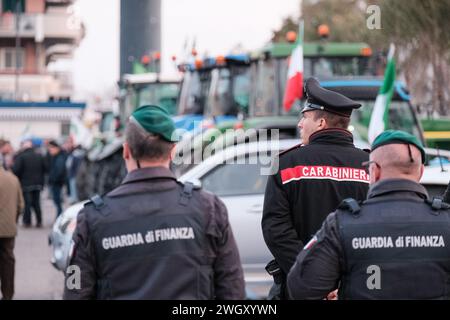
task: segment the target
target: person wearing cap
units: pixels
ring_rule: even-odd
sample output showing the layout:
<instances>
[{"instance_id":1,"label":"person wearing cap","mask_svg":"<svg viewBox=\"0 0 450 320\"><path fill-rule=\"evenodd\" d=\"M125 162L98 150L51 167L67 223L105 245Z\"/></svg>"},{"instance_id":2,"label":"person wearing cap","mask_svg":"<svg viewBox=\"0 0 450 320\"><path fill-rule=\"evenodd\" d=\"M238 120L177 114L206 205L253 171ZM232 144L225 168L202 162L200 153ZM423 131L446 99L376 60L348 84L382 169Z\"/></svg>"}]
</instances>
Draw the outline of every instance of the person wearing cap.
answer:
<instances>
[{"instance_id":1,"label":"person wearing cap","mask_svg":"<svg viewBox=\"0 0 450 320\"><path fill-rule=\"evenodd\" d=\"M368 188L369 178L361 163L369 159L368 153L354 146L352 133L347 130L352 110L360 107L360 104L338 93L322 88L316 79L310 78L305 82L306 100L302 114L303 116L298 125L303 143L279 154L279 171L268 178L265 194L262 222L262 229L265 242L275 259L268 264L266 269L274 278L275 283L269 294L270 299L286 299L286 276L294 263L296 256L319 228L329 212L333 211L343 199L351 197L361 200L365 199Z\"/></svg>"},{"instance_id":2,"label":"person wearing cap","mask_svg":"<svg viewBox=\"0 0 450 320\"><path fill-rule=\"evenodd\" d=\"M121 185L102 197L95 196L84 207L78 216L66 277L64 299L245 299L243 274L238 249L228 219L228 213L222 201L190 183L181 184L169 169L176 141L174 124L166 110L158 106L142 106L134 111L127 124L123 154L128 173ZM77 285L77 265L80 280Z\"/></svg>"},{"instance_id":3,"label":"person wearing cap","mask_svg":"<svg viewBox=\"0 0 450 320\"><path fill-rule=\"evenodd\" d=\"M370 187L367 199L361 203L353 199L345 199L338 208L327 217L321 228L298 256L294 265L289 274L287 283L291 298L296 299L323 299L330 292L338 288L338 299L449 299L450 257L450 206L438 198L429 201L427 191L419 182L424 171L425 153L420 141L407 132L389 130L380 134L373 142L370 159L366 164L370 175Z\"/></svg>"}]
</instances>

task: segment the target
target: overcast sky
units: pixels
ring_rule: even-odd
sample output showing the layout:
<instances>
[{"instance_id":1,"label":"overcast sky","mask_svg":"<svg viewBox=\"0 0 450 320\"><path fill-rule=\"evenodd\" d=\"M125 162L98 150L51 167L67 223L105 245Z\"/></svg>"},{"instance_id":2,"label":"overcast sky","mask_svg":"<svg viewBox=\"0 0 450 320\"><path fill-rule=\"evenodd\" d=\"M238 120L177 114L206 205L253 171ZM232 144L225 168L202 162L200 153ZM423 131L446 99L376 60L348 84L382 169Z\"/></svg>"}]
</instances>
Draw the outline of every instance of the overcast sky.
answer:
<instances>
[{"instance_id":1,"label":"overcast sky","mask_svg":"<svg viewBox=\"0 0 450 320\"><path fill-rule=\"evenodd\" d=\"M170 58L173 54L180 55L187 38L190 42L196 37L197 50L200 54L207 53L213 55L226 54L234 47L239 44L245 49L257 49L270 39L272 30L279 28L284 17L291 16L297 17L298 13L300 0L162 0L162 45L163 71L170 73L174 72ZM119 0L78 0L76 4L77 12L86 27L86 35L76 52L72 64L76 96L80 98L93 93L101 94L107 90L113 88L118 79L119 73L119 25L120 21L119 8Z\"/></svg>"}]
</instances>

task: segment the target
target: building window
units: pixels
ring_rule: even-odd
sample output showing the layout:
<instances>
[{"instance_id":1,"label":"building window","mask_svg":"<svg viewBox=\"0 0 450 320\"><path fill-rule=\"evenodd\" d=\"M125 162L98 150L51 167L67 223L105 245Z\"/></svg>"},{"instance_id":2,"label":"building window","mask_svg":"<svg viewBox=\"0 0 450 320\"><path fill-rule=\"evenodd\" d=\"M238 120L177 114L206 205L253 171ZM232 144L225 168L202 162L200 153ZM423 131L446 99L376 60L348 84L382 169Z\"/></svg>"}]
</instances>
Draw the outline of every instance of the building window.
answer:
<instances>
[{"instance_id":1,"label":"building window","mask_svg":"<svg viewBox=\"0 0 450 320\"><path fill-rule=\"evenodd\" d=\"M4 70L8 71L15 70L16 68L16 49L14 48L2 48L4 49L0 49L0 70ZM19 70L22 70L24 67L25 53L23 48L19 48L18 57L18 64L17 66Z\"/></svg>"},{"instance_id":2,"label":"building window","mask_svg":"<svg viewBox=\"0 0 450 320\"><path fill-rule=\"evenodd\" d=\"M21 13L25 12L25 0L2 0L1 6L2 12L11 12L15 13L16 11L16 3L19 2L20 4L20 11Z\"/></svg>"}]
</instances>

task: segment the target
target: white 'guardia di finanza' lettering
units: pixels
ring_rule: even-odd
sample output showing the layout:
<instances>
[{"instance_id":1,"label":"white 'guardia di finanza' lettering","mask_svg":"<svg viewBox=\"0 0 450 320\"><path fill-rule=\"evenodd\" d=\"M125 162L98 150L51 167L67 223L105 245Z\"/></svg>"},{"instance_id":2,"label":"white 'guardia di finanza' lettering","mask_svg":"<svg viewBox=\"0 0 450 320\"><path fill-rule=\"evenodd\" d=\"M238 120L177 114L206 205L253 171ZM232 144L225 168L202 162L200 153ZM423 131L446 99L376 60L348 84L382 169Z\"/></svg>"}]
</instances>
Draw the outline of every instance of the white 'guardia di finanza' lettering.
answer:
<instances>
[{"instance_id":1,"label":"white 'guardia di finanza' lettering","mask_svg":"<svg viewBox=\"0 0 450 320\"><path fill-rule=\"evenodd\" d=\"M172 240L176 240L195 239L195 235L192 227L174 227L172 228L157 229L148 232L148 236L144 238L140 232L136 233L127 234L108 237L102 239L102 246L104 250L108 250L113 249L141 245L147 243L152 243L162 241Z\"/></svg>"},{"instance_id":2,"label":"white 'guardia di finanza' lettering","mask_svg":"<svg viewBox=\"0 0 450 320\"><path fill-rule=\"evenodd\" d=\"M429 235L425 236L408 236L400 237L402 241L395 241L395 247L407 247L411 248L434 247L445 247L445 243L443 237L440 235ZM357 249L366 249L389 248L394 248L394 242L390 236L379 236L377 237L357 237L352 239L352 248L356 250Z\"/></svg>"}]
</instances>

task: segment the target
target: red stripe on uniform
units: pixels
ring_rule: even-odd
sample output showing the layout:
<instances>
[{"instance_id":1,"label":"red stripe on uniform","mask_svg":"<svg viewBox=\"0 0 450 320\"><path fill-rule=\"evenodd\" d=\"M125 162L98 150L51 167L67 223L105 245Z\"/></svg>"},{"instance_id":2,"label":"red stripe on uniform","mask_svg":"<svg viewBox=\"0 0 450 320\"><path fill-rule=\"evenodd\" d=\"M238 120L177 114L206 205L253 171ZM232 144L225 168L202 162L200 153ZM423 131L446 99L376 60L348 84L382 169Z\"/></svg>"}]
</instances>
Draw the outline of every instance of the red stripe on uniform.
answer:
<instances>
[{"instance_id":1,"label":"red stripe on uniform","mask_svg":"<svg viewBox=\"0 0 450 320\"><path fill-rule=\"evenodd\" d=\"M305 250L309 250L311 247L317 243L317 238L315 235L304 247L303 249Z\"/></svg>"},{"instance_id":2,"label":"red stripe on uniform","mask_svg":"<svg viewBox=\"0 0 450 320\"><path fill-rule=\"evenodd\" d=\"M349 181L358 182L369 183L369 176L364 169L344 167L322 166L298 166L281 170L281 175L282 183L285 184L295 180L308 179L330 180L339 181Z\"/></svg>"}]
</instances>

